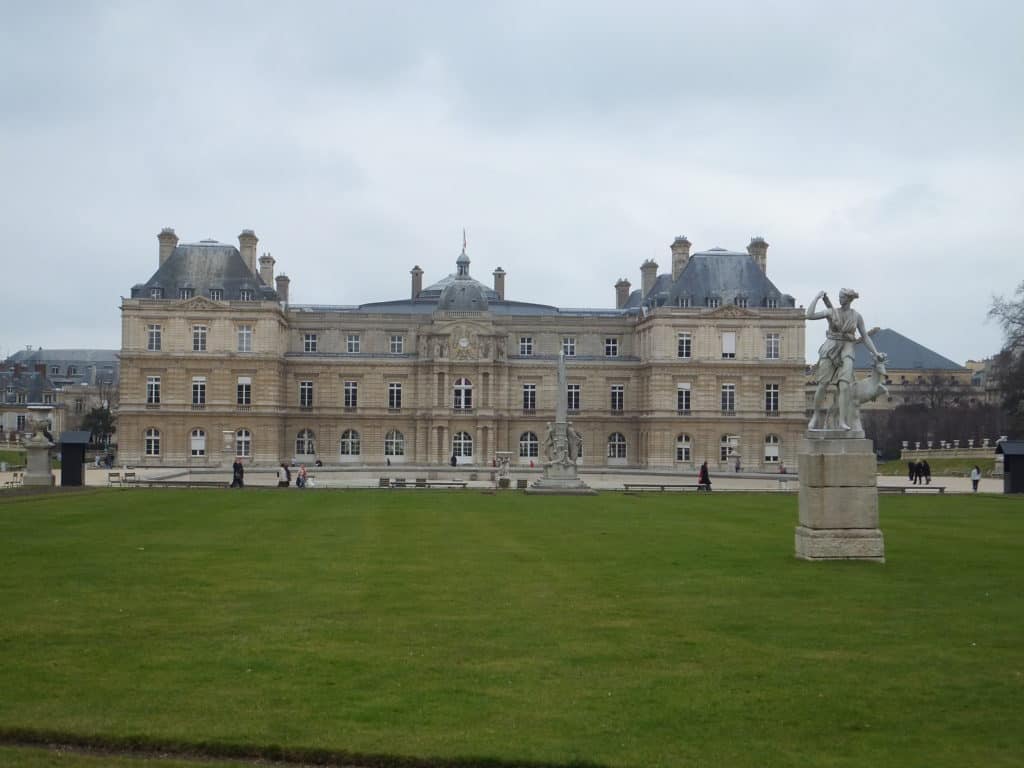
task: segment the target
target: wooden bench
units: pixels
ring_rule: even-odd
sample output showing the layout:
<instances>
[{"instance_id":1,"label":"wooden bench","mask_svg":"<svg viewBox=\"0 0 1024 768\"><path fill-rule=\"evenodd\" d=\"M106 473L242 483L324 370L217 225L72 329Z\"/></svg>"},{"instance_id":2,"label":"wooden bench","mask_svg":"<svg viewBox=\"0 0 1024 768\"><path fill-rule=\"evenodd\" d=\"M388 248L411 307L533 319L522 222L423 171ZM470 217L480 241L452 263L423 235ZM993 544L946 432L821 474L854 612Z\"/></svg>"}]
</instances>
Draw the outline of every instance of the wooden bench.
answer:
<instances>
[{"instance_id":1,"label":"wooden bench","mask_svg":"<svg viewBox=\"0 0 1024 768\"><path fill-rule=\"evenodd\" d=\"M701 490L703 486L699 484L651 483L625 483L623 488L627 491L657 491L661 492L675 490Z\"/></svg>"},{"instance_id":2,"label":"wooden bench","mask_svg":"<svg viewBox=\"0 0 1024 768\"><path fill-rule=\"evenodd\" d=\"M944 494L946 486L937 485L911 485L907 486L878 486L878 493L897 493L902 494L925 493L933 493Z\"/></svg>"},{"instance_id":3,"label":"wooden bench","mask_svg":"<svg viewBox=\"0 0 1024 768\"><path fill-rule=\"evenodd\" d=\"M380 477L378 483L378 487L382 488L386 488L390 487L390 478L386 477Z\"/></svg>"}]
</instances>

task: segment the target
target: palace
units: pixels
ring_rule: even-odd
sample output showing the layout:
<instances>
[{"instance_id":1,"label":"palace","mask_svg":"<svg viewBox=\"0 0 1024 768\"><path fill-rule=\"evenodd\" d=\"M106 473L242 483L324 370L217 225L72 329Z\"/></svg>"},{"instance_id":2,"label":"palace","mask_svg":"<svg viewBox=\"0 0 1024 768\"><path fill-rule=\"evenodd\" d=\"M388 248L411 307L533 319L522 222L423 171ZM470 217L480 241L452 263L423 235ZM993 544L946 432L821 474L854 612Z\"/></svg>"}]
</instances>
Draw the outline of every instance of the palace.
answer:
<instances>
[{"instance_id":1,"label":"palace","mask_svg":"<svg viewBox=\"0 0 1024 768\"><path fill-rule=\"evenodd\" d=\"M465 247L455 260L455 272L423 288L423 269L413 266L408 298L356 306L291 305L288 276L274 274L275 260L267 253L257 259L257 236L249 229L240 233L238 247L209 240L184 245L170 228L159 233L159 268L122 301L121 385L118 412L119 461L147 466L216 466L235 453L256 464L303 463L382 465L386 463L490 465L498 451L511 451L520 464L541 463L546 423L554 419L558 354L566 355L569 418L584 440L580 465L586 467L676 468L691 472L706 459L713 469L779 471L782 465L796 466L797 442L806 425L804 394L804 312L767 278L767 242L755 237L745 252L716 248L691 254L691 242L680 236L671 244L671 272L660 275L653 259L642 263L640 289L621 278L615 285L615 305L607 308L568 309L506 298L504 269L495 268L491 286L473 279Z\"/></svg>"}]
</instances>

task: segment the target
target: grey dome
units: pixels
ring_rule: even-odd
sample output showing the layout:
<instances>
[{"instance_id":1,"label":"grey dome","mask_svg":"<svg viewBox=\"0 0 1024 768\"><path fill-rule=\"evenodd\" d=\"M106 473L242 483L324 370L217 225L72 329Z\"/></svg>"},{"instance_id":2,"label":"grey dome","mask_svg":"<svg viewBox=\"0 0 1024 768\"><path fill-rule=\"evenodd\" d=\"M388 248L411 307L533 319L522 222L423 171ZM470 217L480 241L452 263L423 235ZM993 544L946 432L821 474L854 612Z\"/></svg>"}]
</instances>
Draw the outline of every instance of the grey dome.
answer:
<instances>
[{"instance_id":1,"label":"grey dome","mask_svg":"<svg viewBox=\"0 0 1024 768\"><path fill-rule=\"evenodd\" d=\"M484 287L475 280L467 279L456 279L444 288L438 302L438 309L448 311L486 311L488 307L487 293Z\"/></svg>"}]
</instances>

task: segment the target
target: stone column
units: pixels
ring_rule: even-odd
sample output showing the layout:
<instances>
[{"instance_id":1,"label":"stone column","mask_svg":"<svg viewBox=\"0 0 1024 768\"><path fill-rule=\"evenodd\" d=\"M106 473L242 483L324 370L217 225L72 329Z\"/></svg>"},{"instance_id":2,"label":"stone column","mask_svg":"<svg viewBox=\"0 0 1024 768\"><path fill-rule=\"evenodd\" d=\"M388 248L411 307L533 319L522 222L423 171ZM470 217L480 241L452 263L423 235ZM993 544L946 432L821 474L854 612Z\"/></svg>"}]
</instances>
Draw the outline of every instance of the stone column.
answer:
<instances>
[{"instance_id":1,"label":"stone column","mask_svg":"<svg viewBox=\"0 0 1024 768\"><path fill-rule=\"evenodd\" d=\"M846 437L844 432L836 430L817 430L804 434L798 458L800 483L799 496L799 522L795 534L795 557L808 560L864 560L885 562L883 536L879 526L877 485L876 481L877 463L871 439Z\"/></svg>"},{"instance_id":2,"label":"stone column","mask_svg":"<svg viewBox=\"0 0 1024 768\"><path fill-rule=\"evenodd\" d=\"M53 486L55 483L50 464L50 450L54 444L47 439L40 430L24 441L26 452L27 464L22 483L26 486Z\"/></svg>"}]
</instances>

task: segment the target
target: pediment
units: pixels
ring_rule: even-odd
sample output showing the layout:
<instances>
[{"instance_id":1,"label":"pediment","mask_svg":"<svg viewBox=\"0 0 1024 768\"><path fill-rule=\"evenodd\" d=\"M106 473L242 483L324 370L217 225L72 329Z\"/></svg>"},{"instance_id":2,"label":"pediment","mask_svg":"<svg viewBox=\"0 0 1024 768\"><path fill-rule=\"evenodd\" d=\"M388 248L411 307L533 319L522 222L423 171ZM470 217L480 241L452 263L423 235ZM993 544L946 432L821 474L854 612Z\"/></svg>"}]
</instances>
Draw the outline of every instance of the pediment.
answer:
<instances>
[{"instance_id":1,"label":"pediment","mask_svg":"<svg viewBox=\"0 0 1024 768\"><path fill-rule=\"evenodd\" d=\"M223 305L207 298L201 296L197 296L189 299L182 300L179 305L182 309L189 310L201 310L222 309Z\"/></svg>"},{"instance_id":2,"label":"pediment","mask_svg":"<svg viewBox=\"0 0 1024 768\"><path fill-rule=\"evenodd\" d=\"M748 309L729 304L715 309L707 313L706 317L717 319L748 319L757 317L756 313Z\"/></svg>"}]
</instances>

